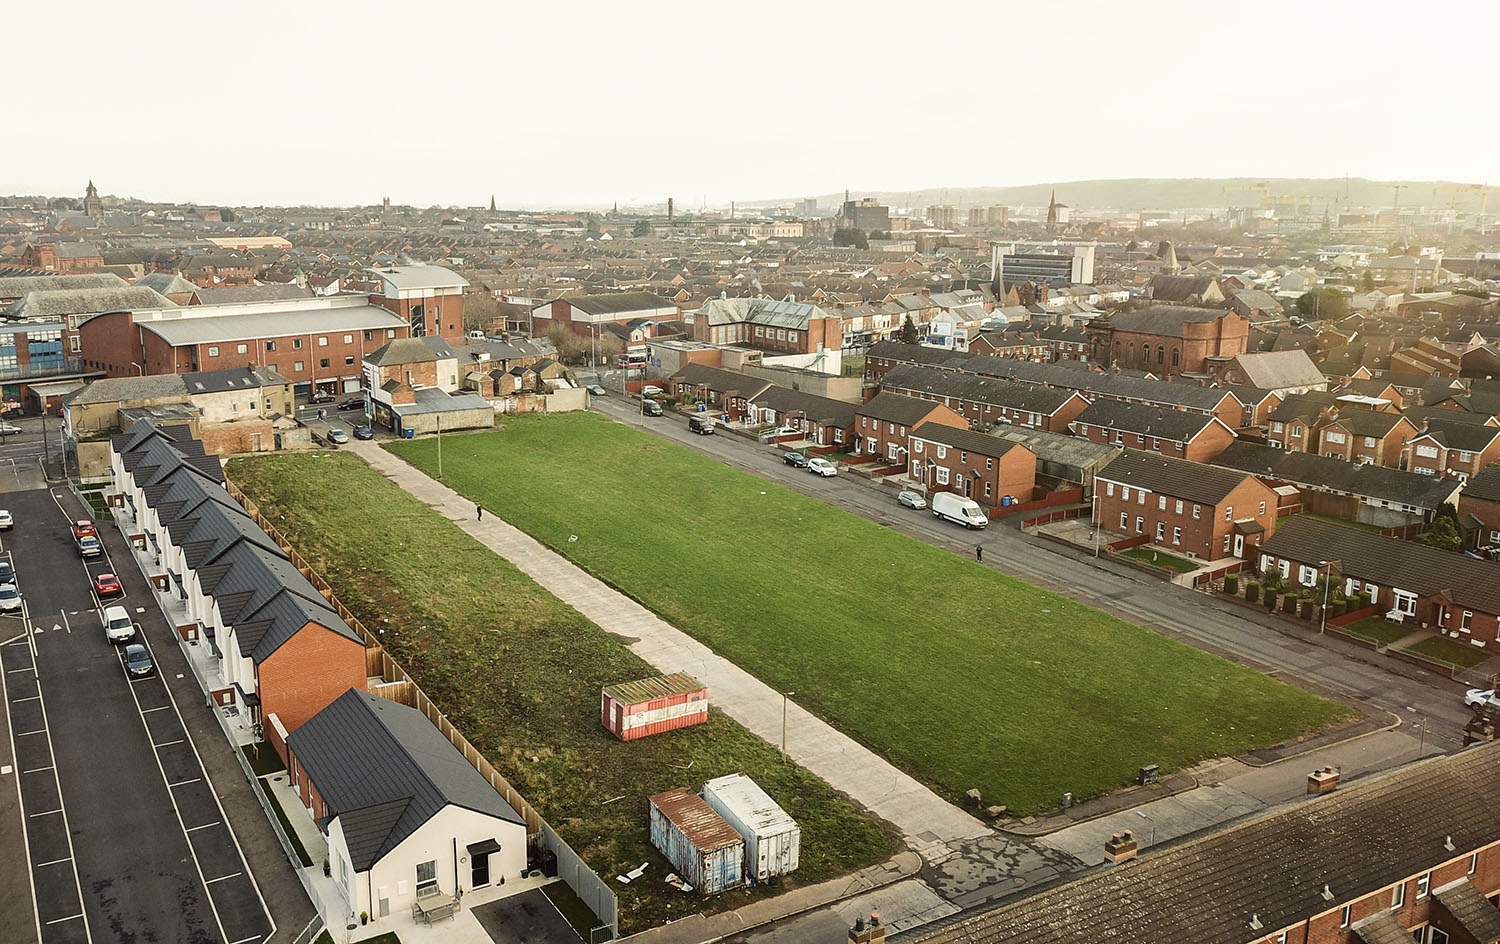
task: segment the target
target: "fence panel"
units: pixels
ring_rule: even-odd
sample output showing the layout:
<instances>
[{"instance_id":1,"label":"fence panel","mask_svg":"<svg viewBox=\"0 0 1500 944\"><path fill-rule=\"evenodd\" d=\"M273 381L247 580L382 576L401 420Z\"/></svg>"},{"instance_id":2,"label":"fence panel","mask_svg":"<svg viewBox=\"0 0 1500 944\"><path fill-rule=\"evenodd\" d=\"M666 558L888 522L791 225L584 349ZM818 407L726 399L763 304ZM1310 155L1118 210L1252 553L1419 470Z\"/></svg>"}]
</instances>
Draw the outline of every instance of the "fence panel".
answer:
<instances>
[{"instance_id":1,"label":"fence panel","mask_svg":"<svg viewBox=\"0 0 1500 944\"><path fill-rule=\"evenodd\" d=\"M608 930L608 936L605 940L611 939L617 934L617 900L613 892L549 826L542 823L541 846L557 856L558 876L565 881L593 912Z\"/></svg>"}]
</instances>

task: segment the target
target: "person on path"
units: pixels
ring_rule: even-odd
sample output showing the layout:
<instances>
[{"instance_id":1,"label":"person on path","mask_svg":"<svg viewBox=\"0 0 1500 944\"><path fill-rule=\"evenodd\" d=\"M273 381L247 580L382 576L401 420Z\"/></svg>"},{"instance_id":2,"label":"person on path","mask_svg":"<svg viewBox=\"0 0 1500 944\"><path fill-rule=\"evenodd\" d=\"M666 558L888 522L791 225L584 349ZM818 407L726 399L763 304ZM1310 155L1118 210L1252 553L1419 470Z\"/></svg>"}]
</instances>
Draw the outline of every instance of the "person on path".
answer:
<instances>
[{"instance_id":1,"label":"person on path","mask_svg":"<svg viewBox=\"0 0 1500 944\"><path fill-rule=\"evenodd\" d=\"M482 505L476 503L476 520L482 520L483 512Z\"/></svg>"},{"instance_id":2,"label":"person on path","mask_svg":"<svg viewBox=\"0 0 1500 944\"><path fill-rule=\"evenodd\" d=\"M976 561L983 562L983 545L976 545L975 548Z\"/></svg>"}]
</instances>

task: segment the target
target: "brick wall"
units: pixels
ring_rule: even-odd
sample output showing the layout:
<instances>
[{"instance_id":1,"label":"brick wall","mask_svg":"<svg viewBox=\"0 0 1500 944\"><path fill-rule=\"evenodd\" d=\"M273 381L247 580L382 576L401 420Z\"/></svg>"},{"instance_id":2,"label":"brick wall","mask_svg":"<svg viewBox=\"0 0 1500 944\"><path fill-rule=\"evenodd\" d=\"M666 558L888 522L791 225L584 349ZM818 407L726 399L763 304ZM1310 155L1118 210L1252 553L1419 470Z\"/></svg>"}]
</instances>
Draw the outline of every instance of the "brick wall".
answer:
<instances>
[{"instance_id":1,"label":"brick wall","mask_svg":"<svg viewBox=\"0 0 1500 944\"><path fill-rule=\"evenodd\" d=\"M251 419L228 423L204 425L200 428L199 437L207 454L229 454L273 450L275 446L275 437L273 425L269 420Z\"/></svg>"},{"instance_id":2,"label":"brick wall","mask_svg":"<svg viewBox=\"0 0 1500 944\"><path fill-rule=\"evenodd\" d=\"M262 716L275 712L290 734L320 710L351 688L364 689L366 684L365 650L362 643L348 639L314 623L309 623L256 668Z\"/></svg>"},{"instance_id":3,"label":"brick wall","mask_svg":"<svg viewBox=\"0 0 1500 944\"><path fill-rule=\"evenodd\" d=\"M80 355L87 369L104 369L109 377L135 376L140 372L130 362L141 362L139 330L134 324L133 315L128 312L116 312L96 316L84 322L78 330L80 341Z\"/></svg>"},{"instance_id":4,"label":"brick wall","mask_svg":"<svg viewBox=\"0 0 1500 944\"><path fill-rule=\"evenodd\" d=\"M1215 559L1231 555L1233 550L1234 519L1254 518L1265 529L1264 534L1247 540L1244 555L1253 561L1258 555L1254 548L1274 531L1277 507L1275 492L1249 475L1224 500L1214 506L1130 486L1103 481L1095 490L1098 501L1099 524L1107 530L1145 534L1161 546L1206 559ZM1230 536L1230 551L1225 553L1223 540ZM1119 517L1126 514L1127 525L1122 529ZM1162 537L1157 540L1158 524Z\"/></svg>"}]
</instances>

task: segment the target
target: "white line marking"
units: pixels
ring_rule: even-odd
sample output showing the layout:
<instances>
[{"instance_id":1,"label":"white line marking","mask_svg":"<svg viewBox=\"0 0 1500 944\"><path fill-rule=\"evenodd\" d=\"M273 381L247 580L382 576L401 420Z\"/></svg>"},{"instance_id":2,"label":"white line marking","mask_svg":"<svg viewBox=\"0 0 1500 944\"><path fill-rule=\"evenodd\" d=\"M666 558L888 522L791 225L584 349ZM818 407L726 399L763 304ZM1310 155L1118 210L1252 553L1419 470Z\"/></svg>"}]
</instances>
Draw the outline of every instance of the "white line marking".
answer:
<instances>
[{"instance_id":1,"label":"white line marking","mask_svg":"<svg viewBox=\"0 0 1500 944\"><path fill-rule=\"evenodd\" d=\"M201 782L201 778L195 778L168 784L168 789L174 789L178 787L194 783Z\"/></svg>"},{"instance_id":2,"label":"white line marking","mask_svg":"<svg viewBox=\"0 0 1500 944\"><path fill-rule=\"evenodd\" d=\"M71 627L67 617L66 611L59 609L62 616L64 626L68 634L71 635Z\"/></svg>"},{"instance_id":3,"label":"white line marking","mask_svg":"<svg viewBox=\"0 0 1500 944\"><path fill-rule=\"evenodd\" d=\"M222 825L220 821L215 821L198 826L187 828L184 832L191 832Z\"/></svg>"},{"instance_id":4,"label":"white line marking","mask_svg":"<svg viewBox=\"0 0 1500 944\"><path fill-rule=\"evenodd\" d=\"M33 868L40 868L71 861L70 857L63 858L36 864Z\"/></svg>"},{"instance_id":5,"label":"white line marking","mask_svg":"<svg viewBox=\"0 0 1500 944\"><path fill-rule=\"evenodd\" d=\"M52 920L46 922L46 925L52 925L82 918L85 916L81 913L71 916Z\"/></svg>"},{"instance_id":6,"label":"white line marking","mask_svg":"<svg viewBox=\"0 0 1500 944\"><path fill-rule=\"evenodd\" d=\"M160 706L149 709L143 709L141 714L148 713L163 710L171 706Z\"/></svg>"},{"instance_id":7,"label":"white line marking","mask_svg":"<svg viewBox=\"0 0 1500 944\"><path fill-rule=\"evenodd\" d=\"M248 943L264 939L262 935L253 935L253 936L242 939L240 941L232 942L232 944L250 944Z\"/></svg>"},{"instance_id":8,"label":"white line marking","mask_svg":"<svg viewBox=\"0 0 1500 944\"><path fill-rule=\"evenodd\" d=\"M47 733L45 728L43 729L39 729L32 731L24 732L14 735L16 737Z\"/></svg>"},{"instance_id":9,"label":"white line marking","mask_svg":"<svg viewBox=\"0 0 1500 944\"><path fill-rule=\"evenodd\" d=\"M205 885L207 885L219 882L236 877L240 876L242 872L237 872L226 875L210 880L205 880Z\"/></svg>"},{"instance_id":10,"label":"white line marking","mask_svg":"<svg viewBox=\"0 0 1500 944\"><path fill-rule=\"evenodd\" d=\"M11 703L14 704L18 704L35 700L40 700L41 695L35 695L22 698L13 699Z\"/></svg>"},{"instance_id":11,"label":"white line marking","mask_svg":"<svg viewBox=\"0 0 1500 944\"><path fill-rule=\"evenodd\" d=\"M32 818L57 814L63 812L61 808L52 810L28 814Z\"/></svg>"},{"instance_id":12,"label":"white line marking","mask_svg":"<svg viewBox=\"0 0 1500 944\"><path fill-rule=\"evenodd\" d=\"M29 770L22 770L22 775L46 771L55 769L50 765L45 767L34 768Z\"/></svg>"},{"instance_id":13,"label":"white line marking","mask_svg":"<svg viewBox=\"0 0 1500 944\"><path fill-rule=\"evenodd\" d=\"M153 747L160 748L171 746L183 743L183 739L178 739L172 741L153 744Z\"/></svg>"}]
</instances>

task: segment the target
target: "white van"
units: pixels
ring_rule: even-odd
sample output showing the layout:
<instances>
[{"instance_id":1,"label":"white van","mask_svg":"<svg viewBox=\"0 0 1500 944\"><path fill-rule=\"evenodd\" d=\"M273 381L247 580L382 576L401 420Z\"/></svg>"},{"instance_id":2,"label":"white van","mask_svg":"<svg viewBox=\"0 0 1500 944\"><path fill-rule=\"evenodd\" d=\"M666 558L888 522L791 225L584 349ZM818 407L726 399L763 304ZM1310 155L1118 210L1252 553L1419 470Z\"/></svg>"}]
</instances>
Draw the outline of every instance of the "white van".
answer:
<instances>
[{"instance_id":1,"label":"white van","mask_svg":"<svg viewBox=\"0 0 1500 944\"><path fill-rule=\"evenodd\" d=\"M977 502L950 492L936 492L931 495L930 500L933 516L961 524L970 529L982 529L988 526L989 517Z\"/></svg>"},{"instance_id":2,"label":"white van","mask_svg":"<svg viewBox=\"0 0 1500 944\"><path fill-rule=\"evenodd\" d=\"M136 628L124 606L114 605L105 609L103 617L107 639L112 643L120 643L127 642L135 637Z\"/></svg>"}]
</instances>

